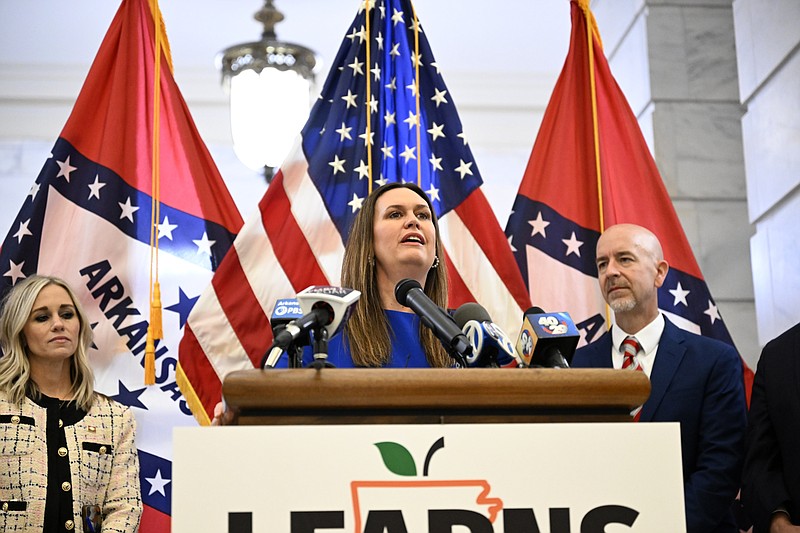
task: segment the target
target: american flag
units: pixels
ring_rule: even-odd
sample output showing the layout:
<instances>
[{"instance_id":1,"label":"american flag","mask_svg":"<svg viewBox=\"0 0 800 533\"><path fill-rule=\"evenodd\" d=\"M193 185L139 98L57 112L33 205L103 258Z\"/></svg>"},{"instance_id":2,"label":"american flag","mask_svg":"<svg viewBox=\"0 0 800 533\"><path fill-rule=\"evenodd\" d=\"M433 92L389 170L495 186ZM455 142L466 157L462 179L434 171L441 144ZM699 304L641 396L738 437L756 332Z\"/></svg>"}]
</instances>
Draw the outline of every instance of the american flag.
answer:
<instances>
[{"instance_id":1,"label":"american flag","mask_svg":"<svg viewBox=\"0 0 800 533\"><path fill-rule=\"evenodd\" d=\"M248 221L190 316L180 348L181 366L189 382L181 384L185 394L190 386L203 410L197 417L205 421L221 397L221 381L229 371L256 366L272 341L268 318L277 299L290 297L311 284L338 285L343 251L350 224L371 189L390 181L415 181L427 192L440 219L450 284L450 307L469 301L482 302L496 323L512 334L518 331L523 309L528 308L528 296L505 237L480 188L482 180L456 110L453 96L447 89L424 32L409 0L368 0L369 10L363 3L348 30L319 97L297 142L295 156L281 167L256 211Z\"/></svg>"},{"instance_id":2,"label":"american flag","mask_svg":"<svg viewBox=\"0 0 800 533\"><path fill-rule=\"evenodd\" d=\"M659 307L678 327L734 344L706 284L636 119L609 69L600 41L599 34L587 1L572 0L571 4L572 30L569 52L545 114L506 229L513 251L534 303L550 311L569 311L582 333L581 344L592 342L606 330L607 311L598 288L595 261L596 243L604 227L625 222L647 227L659 237L671 270L659 292ZM753 374L745 364L745 380L748 397ZM597 120L596 129L593 123L593 93ZM592 34L591 50L588 43L587 24Z\"/></svg>"},{"instance_id":3,"label":"american flag","mask_svg":"<svg viewBox=\"0 0 800 533\"><path fill-rule=\"evenodd\" d=\"M132 408L137 420L141 487L145 507L140 530L144 532L170 531L172 427L197 424L177 384L177 349L183 326L195 300L210 281L214 269L230 247L243 222L195 126L171 73L168 55L161 56L159 142L162 204L156 230L160 246L159 265L162 297L164 339L156 345L156 386L144 386L143 360L149 316L149 285L155 50L154 18L163 33L163 22L150 11L157 4L148 0L124 0L111 24L69 118L4 241L0 255L3 293L19 280L37 272L62 277L73 287L87 312L94 334L94 344L89 353L98 391Z\"/></svg>"}]
</instances>

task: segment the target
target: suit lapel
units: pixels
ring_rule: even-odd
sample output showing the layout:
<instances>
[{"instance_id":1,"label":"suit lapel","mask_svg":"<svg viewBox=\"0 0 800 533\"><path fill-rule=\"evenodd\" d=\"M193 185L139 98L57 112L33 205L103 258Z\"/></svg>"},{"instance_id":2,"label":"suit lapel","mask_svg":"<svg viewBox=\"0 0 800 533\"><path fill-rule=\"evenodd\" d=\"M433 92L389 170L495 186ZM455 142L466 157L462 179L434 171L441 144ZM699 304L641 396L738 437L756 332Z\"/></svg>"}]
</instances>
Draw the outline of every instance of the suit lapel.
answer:
<instances>
[{"instance_id":1,"label":"suit lapel","mask_svg":"<svg viewBox=\"0 0 800 533\"><path fill-rule=\"evenodd\" d=\"M665 328L661 337L650 379L651 383L651 394L641 410L640 421L651 421L669 386L686 352L686 348L683 344L683 339L676 326L672 325L665 317Z\"/></svg>"},{"instance_id":2,"label":"suit lapel","mask_svg":"<svg viewBox=\"0 0 800 533\"><path fill-rule=\"evenodd\" d=\"M590 355L591 366L597 368L613 368L611 355L612 345L612 336L610 332L606 332L600 339L589 345L592 349L592 353Z\"/></svg>"}]
</instances>

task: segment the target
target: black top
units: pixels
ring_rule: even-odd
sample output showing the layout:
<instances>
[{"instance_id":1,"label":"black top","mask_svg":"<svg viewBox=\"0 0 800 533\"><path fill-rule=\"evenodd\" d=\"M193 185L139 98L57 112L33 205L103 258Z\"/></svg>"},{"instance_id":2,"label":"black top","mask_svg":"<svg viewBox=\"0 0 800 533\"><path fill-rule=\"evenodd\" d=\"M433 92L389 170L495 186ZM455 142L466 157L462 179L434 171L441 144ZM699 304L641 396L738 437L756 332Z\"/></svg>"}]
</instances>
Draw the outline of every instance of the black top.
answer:
<instances>
[{"instance_id":1,"label":"black top","mask_svg":"<svg viewBox=\"0 0 800 533\"><path fill-rule=\"evenodd\" d=\"M37 404L47 410L46 432L48 461L46 502L44 516L43 533L62 532L68 533L65 523L69 520L74 522L76 518L73 512L73 496L69 456L64 428L77 423L87 415L86 411L78 408L74 400L67 401L49 397L42 394L37 398L30 398ZM80 453L77 449L72 453Z\"/></svg>"}]
</instances>

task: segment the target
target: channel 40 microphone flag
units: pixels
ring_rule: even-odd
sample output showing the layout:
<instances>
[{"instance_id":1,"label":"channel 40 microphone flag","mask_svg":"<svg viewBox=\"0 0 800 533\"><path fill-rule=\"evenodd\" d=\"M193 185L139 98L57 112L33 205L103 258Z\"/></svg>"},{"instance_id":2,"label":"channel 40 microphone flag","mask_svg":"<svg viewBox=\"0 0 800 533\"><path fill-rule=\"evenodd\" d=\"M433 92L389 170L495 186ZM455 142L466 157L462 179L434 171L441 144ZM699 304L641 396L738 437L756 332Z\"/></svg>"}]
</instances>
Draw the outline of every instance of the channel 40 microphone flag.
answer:
<instances>
[{"instance_id":1,"label":"channel 40 microphone flag","mask_svg":"<svg viewBox=\"0 0 800 533\"><path fill-rule=\"evenodd\" d=\"M634 223L648 228L659 237L671 270L659 292L659 307L671 321L683 328L734 345L706 284L636 119L610 71L588 0L571 0L572 31L568 55L546 110L506 228L506 233L533 302L545 309L556 311L568 310L582 334L581 344L592 342L606 330L606 307L598 289L594 247L603 228L619 223ZM754 372L744 365L744 377L748 398Z\"/></svg>"},{"instance_id":2,"label":"channel 40 microphone flag","mask_svg":"<svg viewBox=\"0 0 800 533\"><path fill-rule=\"evenodd\" d=\"M136 417L141 486L144 508L140 531L150 533L170 530L172 427L197 424L175 380L180 371L177 354L181 331L193 304L208 283L243 222L197 130L172 75L166 34L155 0L123 0L102 43L69 118L2 245L0 260L3 293L22 279L37 272L65 278L77 294L88 315L95 338L88 354L96 377L96 390L130 407ZM156 224L164 338L156 343L155 386L145 386L143 367L150 302L151 215L155 212L160 213ZM161 203L153 210L153 160L159 161Z\"/></svg>"},{"instance_id":3,"label":"channel 40 microphone flag","mask_svg":"<svg viewBox=\"0 0 800 533\"><path fill-rule=\"evenodd\" d=\"M269 316L276 301L291 297L310 285L339 285L341 261L351 222L370 191L383 183L404 180L417 182L429 196L439 216L449 278L451 308L469 301L480 301L506 331L518 331L523 310L529 306L528 295L501 228L481 190L482 180L468 144L453 100L409 0L372 0L362 4L347 32L318 99L296 145L295 155L282 165L253 216L247 222L213 280L212 287L202 295L189 319L180 350L181 363L187 374L186 390L191 386L197 393L201 419L209 417L221 396L221 382L227 371L256 366L271 343Z\"/></svg>"}]
</instances>

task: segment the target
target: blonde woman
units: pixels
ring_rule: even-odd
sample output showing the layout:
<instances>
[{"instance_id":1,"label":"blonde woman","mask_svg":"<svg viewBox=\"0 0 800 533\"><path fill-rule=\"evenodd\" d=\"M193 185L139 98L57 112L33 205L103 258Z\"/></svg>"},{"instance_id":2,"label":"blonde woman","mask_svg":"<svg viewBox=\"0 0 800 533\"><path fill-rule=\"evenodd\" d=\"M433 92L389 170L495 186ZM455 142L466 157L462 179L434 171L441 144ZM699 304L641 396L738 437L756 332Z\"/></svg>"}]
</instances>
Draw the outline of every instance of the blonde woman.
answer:
<instances>
[{"instance_id":1,"label":"blonde woman","mask_svg":"<svg viewBox=\"0 0 800 533\"><path fill-rule=\"evenodd\" d=\"M3 303L0 333L0 445L0 531L89 532L133 532L137 530L142 510L137 452L134 445L135 421L130 409L93 391L93 375L86 355L91 342L91 329L74 293L63 280L53 277L35 275L18 282L8 293Z\"/></svg>"}]
</instances>

